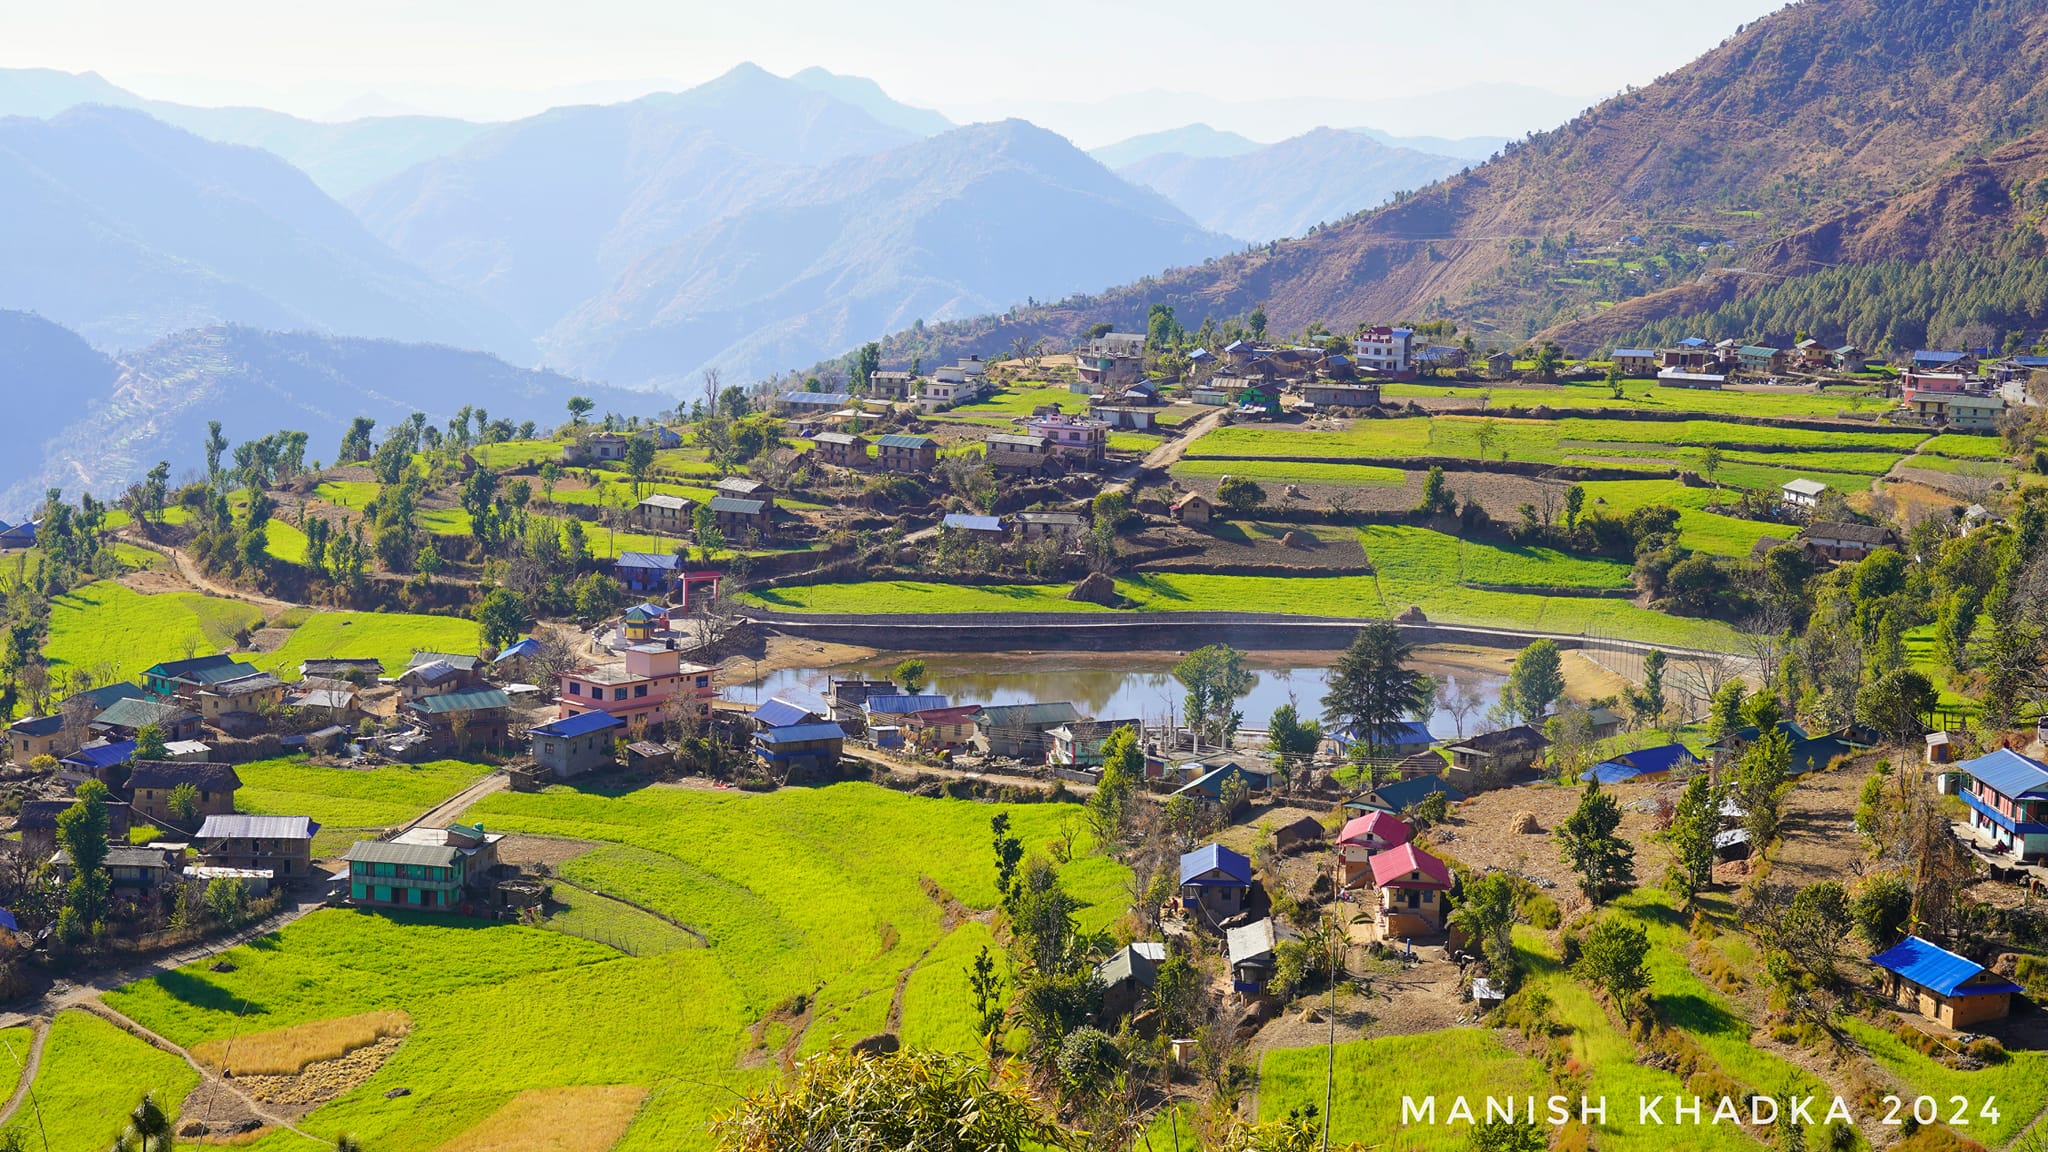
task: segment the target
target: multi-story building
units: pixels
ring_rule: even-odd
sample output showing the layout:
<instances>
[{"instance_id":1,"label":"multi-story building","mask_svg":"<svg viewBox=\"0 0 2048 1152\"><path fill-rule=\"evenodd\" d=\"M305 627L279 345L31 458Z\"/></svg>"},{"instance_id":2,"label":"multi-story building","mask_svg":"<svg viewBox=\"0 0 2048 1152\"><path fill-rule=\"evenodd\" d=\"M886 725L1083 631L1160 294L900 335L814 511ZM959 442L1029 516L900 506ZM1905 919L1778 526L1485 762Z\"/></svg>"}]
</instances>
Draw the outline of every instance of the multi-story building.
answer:
<instances>
[{"instance_id":1,"label":"multi-story building","mask_svg":"<svg viewBox=\"0 0 2048 1152\"><path fill-rule=\"evenodd\" d=\"M1370 371L1399 376L1411 373L1414 366L1414 335L1412 329L1379 326L1361 330L1353 344L1353 357L1360 367Z\"/></svg>"},{"instance_id":2,"label":"multi-story building","mask_svg":"<svg viewBox=\"0 0 2048 1152\"><path fill-rule=\"evenodd\" d=\"M486 833L481 824L412 829L389 841L359 841L349 850L349 902L357 905L444 910L458 909L483 893L497 869L500 834Z\"/></svg>"},{"instance_id":3,"label":"multi-story building","mask_svg":"<svg viewBox=\"0 0 2048 1152\"><path fill-rule=\"evenodd\" d=\"M661 725L673 715L669 702L679 698L689 710L699 716L707 716L717 695L715 668L682 662L678 652L654 645L637 645L624 649L622 661L562 674L557 702L559 717L565 718L589 712L605 711L631 725Z\"/></svg>"},{"instance_id":4,"label":"multi-story building","mask_svg":"<svg viewBox=\"0 0 2048 1152\"><path fill-rule=\"evenodd\" d=\"M209 867L269 871L274 882L287 882L309 876L312 871L310 845L320 826L305 816L264 816L233 814L208 815L196 836L202 862Z\"/></svg>"},{"instance_id":5,"label":"multi-story building","mask_svg":"<svg viewBox=\"0 0 2048 1152\"><path fill-rule=\"evenodd\" d=\"M1099 464L1104 457L1109 426L1107 421L1085 417L1055 414L1032 418L1025 424L1031 433L1044 437L1049 455L1086 464Z\"/></svg>"}]
</instances>

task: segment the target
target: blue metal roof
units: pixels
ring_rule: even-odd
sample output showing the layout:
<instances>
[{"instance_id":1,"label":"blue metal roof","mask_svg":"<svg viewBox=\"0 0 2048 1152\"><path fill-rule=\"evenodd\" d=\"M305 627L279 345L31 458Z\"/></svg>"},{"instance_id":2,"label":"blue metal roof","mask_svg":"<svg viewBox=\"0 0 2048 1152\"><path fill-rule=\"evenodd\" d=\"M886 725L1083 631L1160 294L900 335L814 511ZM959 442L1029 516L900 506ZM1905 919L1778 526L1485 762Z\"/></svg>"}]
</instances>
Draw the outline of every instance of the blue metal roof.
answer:
<instances>
[{"instance_id":1,"label":"blue metal roof","mask_svg":"<svg viewBox=\"0 0 2048 1152\"><path fill-rule=\"evenodd\" d=\"M63 758L63 762L92 768L96 770L128 762L133 759L137 743L133 739L86 746Z\"/></svg>"},{"instance_id":2,"label":"blue metal roof","mask_svg":"<svg viewBox=\"0 0 2048 1152\"><path fill-rule=\"evenodd\" d=\"M1647 774L1665 772L1684 764L1698 763L1698 758L1684 745L1674 743L1635 751L1613 757L1611 761L1633 768L1636 772Z\"/></svg>"},{"instance_id":3,"label":"blue metal roof","mask_svg":"<svg viewBox=\"0 0 2048 1152\"><path fill-rule=\"evenodd\" d=\"M1969 355L1963 352L1923 350L1914 352L1912 359L1916 363L1946 364L1957 362Z\"/></svg>"},{"instance_id":4,"label":"blue metal roof","mask_svg":"<svg viewBox=\"0 0 2048 1152\"><path fill-rule=\"evenodd\" d=\"M800 705L778 697L762 703L751 715L751 719L760 727L777 728L811 723L815 712Z\"/></svg>"},{"instance_id":5,"label":"blue metal roof","mask_svg":"<svg viewBox=\"0 0 2048 1152\"><path fill-rule=\"evenodd\" d=\"M680 558L673 554L654 554L638 552L626 552L620 554L615 561L615 566L621 568L657 569L673 571L680 567Z\"/></svg>"},{"instance_id":6,"label":"blue metal roof","mask_svg":"<svg viewBox=\"0 0 2048 1152\"><path fill-rule=\"evenodd\" d=\"M950 698L944 695L927 694L923 695L870 695L866 700L864 707L867 712L899 715L949 707L951 703Z\"/></svg>"},{"instance_id":7,"label":"blue metal roof","mask_svg":"<svg viewBox=\"0 0 2048 1152\"><path fill-rule=\"evenodd\" d=\"M1207 880L1200 883L1215 884L1229 882L1241 885L1249 885L1252 875L1250 863L1246 857L1218 844L1212 843L1185 854L1180 859L1180 884L1185 885L1212 871L1221 872L1228 881Z\"/></svg>"},{"instance_id":8,"label":"blue metal roof","mask_svg":"<svg viewBox=\"0 0 2048 1152\"><path fill-rule=\"evenodd\" d=\"M1414 721L1397 723L1386 733L1382 743L1397 746L1416 744L1429 745L1435 743L1435 738L1425 723ZM1363 740L1356 724L1347 724L1330 735L1343 747Z\"/></svg>"},{"instance_id":9,"label":"blue metal roof","mask_svg":"<svg viewBox=\"0 0 2048 1152\"><path fill-rule=\"evenodd\" d=\"M1583 781L1597 780L1601 784L1615 784L1628 781L1650 773L1616 761L1605 761L1588 769L1577 778Z\"/></svg>"},{"instance_id":10,"label":"blue metal roof","mask_svg":"<svg viewBox=\"0 0 2048 1152\"><path fill-rule=\"evenodd\" d=\"M1613 350L1612 356L1617 357L1648 358L1654 358L1657 354L1656 350L1631 348Z\"/></svg>"},{"instance_id":11,"label":"blue metal roof","mask_svg":"<svg viewBox=\"0 0 2048 1152\"><path fill-rule=\"evenodd\" d=\"M2048 765L2007 749L2000 749L1987 755L1960 763L1958 767L1999 794L2012 798L2029 796L2048 799Z\"/></svg>"},{"instance_id":12,"label":"blue metal roof","mask_svg":"<svg viewBox=\"0 0 2048 1152\"><path fill-rule=\"evenodd\" d=\"M566 739L597 733L621 726L623 722L617 717L605 712L591 711L560 719L529 729L530 733Z\"/></svg>"},{"instance_id":13,"label":"blue metal roof","mask_svg":"<svg viewBox=\"0 0 2048 1152\"><path fill-rule=\"evenodd\" d=\"M501 662L510 659L521 658L539 654L542 648L541 644L535 639L531 637L526 637L508 646L494 659L493 663Z\"/></svg>"},{"instance_id":14,"label":"blue metal roof","mask_svg":"<svg viewBox=\"0 0 2048 1152\"><path fill-rule=\"evenodd\" d=\"M1870 962L1933 992L1945 996L2025 992L2018 984L2002 980L1989 981L1963 988L1964 983L1986 971L1982 966L1916 936L1910 936L1899 944L1869 958Z\"/></svg>"},{"instance_id":15,"label":"blue metal roof","mask_svg":"<svg viewBox=\"0 0 2048 1152\"><path fill-rule=\"evenodd\" d=\"M756 739L769 744L793 743L844 738L844 731L838 724L830 722L815 722L763 729L756 733Z\"/></svg>"},{"instance_id":16,"label":"blue metal roof","mask_svg":"<svg viewBox=\"0 0 2048 1152\"><path fill-rule=\"evenodd\" d=\"M1415 776L1374 789L1371 795L1379 800L1380 806L1397 813L1423 800L1432 793L1443 792L1452 803L1466 798L1462 791L1438 776ZM1357 802L1353 802L1346 807L1354 806Z\"/></svg>"},{"instance_id":17,"label":"blue metal roof","mask_svg":"<svg viewBox=\"0 0 2048 1152\"><path fill-rule=\"evenodd\" d=\"M1001 521L999 517L990 515L978 515L958 513L948 513L942 521L945 527L974 531L1001 531Z\"/></svg>"},{"instance_id":18,"label":"blue metal roof","mask_svg":"<svg viewBox=\"0 0 2048 1152\"><path fill-rule=\"evenodd\" d=\"M1690 348L1698 348L1707 346L1709 342L1702 338L1696 337L1688 337L1678 342L1679 346Z\"/></svg>"},{"instance_id":19,"label":"blue metal roof","mask_svg":"<svg viewBox=\"0 0 2048 1152\"><path fill-rule=\"evenodd\" d=\"M2023 355L2011 357L2011 362L2017 366L2035 368L2048 367L2048 356Z\"/></svg>"}]
</instances>

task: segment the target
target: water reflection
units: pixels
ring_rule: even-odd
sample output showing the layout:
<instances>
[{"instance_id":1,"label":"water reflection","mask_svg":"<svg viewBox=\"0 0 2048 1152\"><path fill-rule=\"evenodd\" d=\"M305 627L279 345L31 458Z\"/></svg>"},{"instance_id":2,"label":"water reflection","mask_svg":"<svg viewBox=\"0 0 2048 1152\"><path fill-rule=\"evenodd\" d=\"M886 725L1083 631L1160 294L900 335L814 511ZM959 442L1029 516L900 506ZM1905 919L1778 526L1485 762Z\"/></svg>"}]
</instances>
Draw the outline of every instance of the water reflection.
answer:
<instances>
[{"instance_id":1,"label":"water reflection","mask_svg":"<svg viewBox=\"0 0 2048 1152\"><path fill-rule=\"evenodd\" d=\"M1104 719L1138 718L1158 724L1181 720L1185 691L1171 673L1173 655L1129 654L1108 665L1099 655L1001 653L971 658L953 654L924 654L928 672L926 692L948 695L957 703L1004 704L1067 700L1092 717ZM1291 702L1303 718L1319 718L1329 667L1302 662L1253 668L1257 684L1239 704L1247 728L1263 728L1274 710ZM832 678L888 679L892 668L908 654L899 653L883 658L828 667L778 670L752 683L729 683L724 695L729 699L752 702L776 696L821 709ZM1464 720L1467 735L1498 700L1504 676L1418 661L1416 666L1449 687L1473 689L1480 703ZM1459 724L1451 714L1440 709L1430 719L1431 732L1441 738L1456 737Z\"/></svg>"}]
</instances>

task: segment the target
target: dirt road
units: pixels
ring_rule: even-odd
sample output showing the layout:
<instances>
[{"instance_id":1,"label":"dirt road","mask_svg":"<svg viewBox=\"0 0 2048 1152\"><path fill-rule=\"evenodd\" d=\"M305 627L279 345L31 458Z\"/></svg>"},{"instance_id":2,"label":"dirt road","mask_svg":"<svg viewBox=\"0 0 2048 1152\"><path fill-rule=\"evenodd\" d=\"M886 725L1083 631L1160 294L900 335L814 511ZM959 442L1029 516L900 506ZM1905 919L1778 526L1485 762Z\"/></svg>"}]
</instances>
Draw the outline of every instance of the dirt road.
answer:
<instances>
[{"instance_id":1,"label":"dirt road","mask_svg":"<svg viewBox=\"0 0 2048 1152\"><path fill-rule=\"evenodd\" d=\"M277 612L308 606L224 585L210 579L181 550L165 546L145 539L134 533L125 531L120 534L121 541L168 558L179 576L196 589L213 596L244 601Z\"/></svg>"}]
</instances>

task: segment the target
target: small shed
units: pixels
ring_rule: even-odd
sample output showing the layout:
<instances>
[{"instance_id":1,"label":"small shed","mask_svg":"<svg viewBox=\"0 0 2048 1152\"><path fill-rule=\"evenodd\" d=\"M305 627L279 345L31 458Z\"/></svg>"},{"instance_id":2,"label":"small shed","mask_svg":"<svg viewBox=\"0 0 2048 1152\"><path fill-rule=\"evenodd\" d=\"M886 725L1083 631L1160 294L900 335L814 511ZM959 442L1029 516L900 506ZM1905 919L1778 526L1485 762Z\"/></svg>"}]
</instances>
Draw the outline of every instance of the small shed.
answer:
<instances>
[{"instance_id":1,"label":"small shed","mask_svg":"<svg viewBox=\"0 0 2048 1152\"><path fill-rule=\"evenodd\" d=\"M1282 853L1321 844L1326 832L1321 822L1309 815L1304 815L1273 829L1274 845Z\"/></svg>"},{"instance_id":2,"label":"small shed","mask_svg":"<svg viewBox=\"0 0 2048 1152\"><path fill-rule=\"evenodd\" d=\"M1182 905L1189 912L1204 916L1213 923L1232 918L1245 910L1252 885L1252 870L1249 860L1241 854L1212 842L1180 857L1179 888Z\"/></svg>"},{"instance_id":3,"label":"small shed","mask_svg":"<svg viewBox=\"0 0 2048 1152\"><path fill-rule=\"evenodd\" d=\"M1965 1029L1983 1022L2004 1018L2010 1013L2012 997L2025 989L1966 958L1914 935L1869 959L1880 970L1879 987L1894 1003L1953 1029Z\"/></svg>"},{"instance_id":4,"label":"small shed","mask_svg":"<svg viewBox=\"0 0 2048 1152\"><path fill-rule=\"evenodd\" d=\"M1174 518L1184 524L1200 526L1206 526L1211 520L1214 510L1214 504L1210 499L1198 492L1191 491L1176 499L1170 507Z\"/></svg>"},{"instance_id":5,"label":"small shed","mask_svg":"<svg viewBox=\"0 0 2048 1152\"><path fill-rule=\"evenodd\" d=\"M1939 731L1925 735L1925 761L1930 764L1948 764L1953 762L1953 747L1948 731Z\"/></svg>"}]
</instances>

